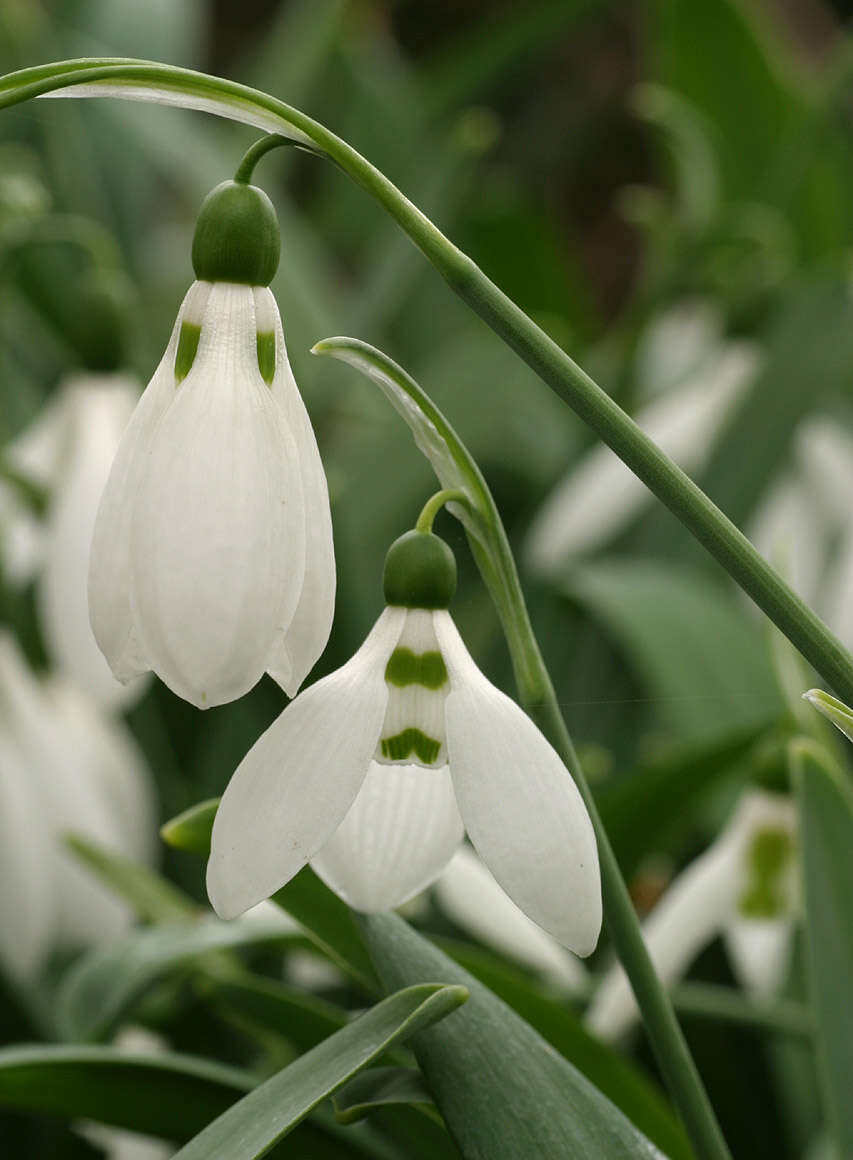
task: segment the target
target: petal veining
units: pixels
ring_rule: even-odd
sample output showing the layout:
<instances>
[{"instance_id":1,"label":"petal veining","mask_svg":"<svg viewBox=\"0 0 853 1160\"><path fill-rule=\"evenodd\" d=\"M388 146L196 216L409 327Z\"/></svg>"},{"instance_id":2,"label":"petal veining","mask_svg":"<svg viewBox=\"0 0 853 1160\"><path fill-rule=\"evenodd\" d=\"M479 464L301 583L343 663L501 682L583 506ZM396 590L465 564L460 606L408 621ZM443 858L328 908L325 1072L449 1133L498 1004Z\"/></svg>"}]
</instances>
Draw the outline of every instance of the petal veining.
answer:
<instances>
[{"instance_id":1,"label":"petal veining","mask_svg":"<svg viewBox=\"0 0 853 1160\"><path fill-rule=\"evenodd\" d=\"M311 862L318 875L352 907L368 913L391 909L404 903L438 877L464 838L464 829L457 806L448 768L426 769L418 765L385 765L374 761L352 806L338 829Z\"/></svg>"},{"instance_id":2,"label":"petal veining","mask_svg":"<svg viewBox=\"0 0 853 1160\"><path fill-rule=\"evenodd\" d=\"M202 708L235 699L251 689L265 670L272 642L291 620L302 588L304 564L304 515L296 451L282 411L259 374L255 346L254 302L251 287L216 283L209 293L196 358L174 401L158 427L139 487L132 530L133 597L140 637L153 669L175 692Z\"/></svg>"},{"instance_id":3,"label":"petal veining","mask_svg":"<svg viewBox=\"0 0 853 1160\"><path fill-rule=\"evenodd\" d=\"M525 913L569 949L584 957L594 949L601 928L602 910L598 855L592 824L575 783L559 756L522 709L488 681L471 659L448 613L434 613L435 630L450 677L451 691L446 703L447 742L451 773L462 818L475 849L504 890Z\"/></svg>"},{"instance_id":4,"label":"petal veining","mask_svg":"<svg viewBox=\"0 0 853 1160\"><path fill-rule=\"evenodd\" d=\"M384 668L398 638L405 613L398 609L386 609L357 653L343 666L299 695L252 747L227 786L214 821L207 881L209 897L219 916L230 919L278 890L324 846L348 812L366 776L382 725L387 697Z\"/></svg>"},{"instance_id":5,"label":"petal veining","mask_svg":"<svg viewBox=\"0 0 853 1160\"><path fill-rule=\"evenodd\" d=\"M296 609L285 630L280 636L268 664L268 670L290 696L294 696L326 646L334 617L336 577L333 537L327 481L311 423L290 367L279 312L271 291L267 288L254 288L259 327L273 325L276 346L275 373L270 390L283 409L296 446L305 510L305 562L304 581Z\"/></svg>"}]
</instances>

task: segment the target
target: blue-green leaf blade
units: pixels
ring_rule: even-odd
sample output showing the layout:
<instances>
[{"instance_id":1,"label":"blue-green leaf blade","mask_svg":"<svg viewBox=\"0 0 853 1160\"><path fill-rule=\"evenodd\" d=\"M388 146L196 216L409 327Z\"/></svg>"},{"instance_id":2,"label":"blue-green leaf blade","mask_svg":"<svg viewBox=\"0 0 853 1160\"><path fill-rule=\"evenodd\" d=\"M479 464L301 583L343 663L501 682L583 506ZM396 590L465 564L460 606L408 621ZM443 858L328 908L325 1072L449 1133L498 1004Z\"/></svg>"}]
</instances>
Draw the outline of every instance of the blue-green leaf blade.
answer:
<instances>
[{"instance_id":1,"label":"blue-green leaf blade","mask_svg":"<svg viewBox=\"0 0 853 1160\"><path fill-rule=\"evenodd\" d=\"M382 980L388 989L411 984L426 978L442 978L466 987L471 996L466 1006L442 1027L415 1035L412 1045L441 1114L466 1160L494 1160L498 1158L550 1156L606 1157L610 1160L649 1160L663 1155L620 1111L504 1003L393 914L361 917L361 925Z\"/></svg>"},{"instance_id":2,"label":"blue-green leaf blade","mask_svg":"<svg viewBox=\"0 0 853 1160\"><path fill-rule=\"evenodd\" d=\"M825 1102L838 1156L853 1156L853 1102L850 1097L853 1071L853 909L850 896L853 889L853 789L827 752L811 741L796 740L790 745L790 758L799 802L807 946L811 999L816 1018L818 1056Z\"/></svg>"},{"instance_id":3,"label":"blue-green leaf blade","mask_svg":"<svg viewBox=\"0 0 853 1160\"><path fill-rule=\"evenodd\" d=\"M180 1151L176 1160L252 1160L263 1155L295 1126L315 1107L357 1072L393 1046L454 1011L468 997L464 987L422 983L393 994L268 1080L211 1124Z\"/></svg>"}]
</instances>

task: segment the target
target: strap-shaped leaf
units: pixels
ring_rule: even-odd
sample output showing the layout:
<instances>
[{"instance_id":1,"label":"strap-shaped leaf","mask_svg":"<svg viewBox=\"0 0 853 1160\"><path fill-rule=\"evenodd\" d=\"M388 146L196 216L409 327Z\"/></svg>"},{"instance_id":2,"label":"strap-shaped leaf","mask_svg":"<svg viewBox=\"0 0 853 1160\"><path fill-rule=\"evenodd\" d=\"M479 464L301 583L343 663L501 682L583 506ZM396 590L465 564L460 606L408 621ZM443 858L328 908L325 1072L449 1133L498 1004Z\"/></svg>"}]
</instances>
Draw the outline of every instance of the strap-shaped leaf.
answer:
<instances>
[{"instance_id":1,"label":"strap-shaped leaf","mask_svg":"<svg viewBox=\"0 0 853 1160\"><path fill-rule=\"evenodd\" d=\"M65 979L58 998L58 1023L64 1035L72 1040L95 1040L106 1036L148 989L163 978L186 966L199 957L210 953L292 941L299 934L284 918L273 913L229 923L210 917L189 921L166 923L134 931L123 938L94 949L77 962Z\"/></svg>"},{"instance_id":2,"label":"strap-shaped leaf","mask_svg":"<svg viewBox=\"0 0 853 1160\"><path fill-rule=\"evenodd\" d=\"M853 789L827 752L813 742L800 739L791 742L789 753L800 807L800 827L810 989L817 1027L817 1045L822 1085L832 1135L839 1158L853 1155L853 1101L851 1097L851 1077L853 1073L853 909L850 896L853 889Z\"/></svg>"},{"instance_id":3,"label":"strap-shaped leaf","mask_svg":"<svg viewBox=\"0 0 853 1160\"><path fill-rule=\"evenodd\" d=\"M495 1160L499 1157L605 1157L609 1160L649 1160L663 1156L605 1096L551 1047L510 1008L395 915L371 915L359 919L379 973L388 988L410 985L420 979L441 977L467 987L471 998L461 1011L439 1029L418 1033L412 1045L441 1114L466 1160Z\"/></svg>"},{"instance_id":4,"label":"strap-shaped leaf","mask_svg":"<svg viewBox=\"0 0 853 1160\"><path fill-rule=\"evenodd\" d=\"M380 989L371 961L348 907L320 881L309 867L305 868L273 896L273 900L294 918L308 938L368 993L377 994ZM161 831L165 840L173 847L207 855L210 849L210 835L219 799L210 799L186 811L164 825Z\"/></svg>"},{"instance_id":5,"label":"strap-shaped leaf","mask_svg":"<svg viewBox=\"0 0 853 1160\"><path fill-rule=\"evenodd\" d=\"M352 1123L364 1118L377 1109L385 1106L402 1104L433 1105L432 1095L426 1087L420 1072L411 1068L387 1067L365 1069L338 1090L333 1099L336 1118L341 1123Z\"/></svg>"},{"instance_id":6,"label":"strap-shaped leaf","mask_svg":"<svg viewBox=\"0 0 853 1160\"><path fill-rule=\"evenodd\" d=\"M263 1155L302 1120L316 1106L355 1074L394 1045L443 1018L467 999L465 987L430 983L413 986L393 994L258 1087L207 1127L178 1153L176 1160L252 1160Z\"/></svg>"},{"instance_id":7,"label":"strap-shaped leaf","mask_svg":"<svg viewBox=\"0 0 853 1160\"><path fill-rule=\"evenodd\" d=\"M633 1122L644 1134L673 1160L692 1160L693 1153L683 1129L658 1088L627 1058L589 1033L566 1001L557 1001L527 976L483 949L457 940L441 939L440 948L506 1004L558 1052L568 1060Z\"/></svg>"}]
</instances>

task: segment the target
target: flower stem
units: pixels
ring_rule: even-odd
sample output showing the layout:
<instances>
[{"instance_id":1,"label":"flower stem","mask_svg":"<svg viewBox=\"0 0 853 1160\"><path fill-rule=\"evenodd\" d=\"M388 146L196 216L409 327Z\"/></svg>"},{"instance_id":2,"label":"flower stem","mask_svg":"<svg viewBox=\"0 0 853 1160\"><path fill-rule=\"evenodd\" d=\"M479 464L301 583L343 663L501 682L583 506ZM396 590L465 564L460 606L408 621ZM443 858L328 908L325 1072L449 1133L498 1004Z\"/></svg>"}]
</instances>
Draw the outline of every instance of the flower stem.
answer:
<instances>
[{"instance_id":1,"label":"flower stem","mask_svg":"<svg viewBox=\"0 0 853 1160\"><path fill-rule=\"evenodd\" d=\"M424 506L416 522L415 530L424 533L431 533L434 520L439 511L446 503L453 502L468 504L468 498L463 491L456 489L442 489L431 497Z\"/></svg>"},{"instance_id":2,"label":"flower stem","mask_svg":"<svg viewBox=\"0 0 853 1160\"><path fill-rule=\"evenodd\" d=\"M270 134L256 141L244 155L234 175L234 182L250 184L254 169L260 159L274 148L285 146L294 146L295 142L291 139L275 134Z\"/></svg>"},{"instance_id":3,"label":"flower stem","mask_svg":"<svg viewBox=\"0 0 853 1160\"><path fill-rule=\"evenodd\" d=\"M202 109L269 130L330 159L387 211L462 299L583 419L690 531L845 701L853 704L853 656L777 574L736 527L677 465L673 463L617 404L456 246L380 171L343 140L304 113L265 93L226 79L159 63L113 58L89 58L35 66L0 78L0 108L77 85L86 85L85 95L124 95Z\"/></svg>"}]
</instances>

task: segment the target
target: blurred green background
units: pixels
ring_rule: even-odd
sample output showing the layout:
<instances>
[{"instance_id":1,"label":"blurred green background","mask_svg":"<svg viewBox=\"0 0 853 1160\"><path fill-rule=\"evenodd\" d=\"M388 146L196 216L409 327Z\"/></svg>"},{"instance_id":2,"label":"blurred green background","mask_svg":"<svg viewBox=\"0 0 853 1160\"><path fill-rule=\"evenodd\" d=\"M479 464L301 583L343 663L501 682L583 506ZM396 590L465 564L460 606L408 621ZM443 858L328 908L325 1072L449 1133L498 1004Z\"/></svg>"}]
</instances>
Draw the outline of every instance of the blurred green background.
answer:
<instances>
[{"instance_id":1,"label":"blurred green background","mask_svg":"<svg viewBox=\"0 0 853 1160\"><path fill-rule=\"evenodd\" d=\"M0 69L5 72L48 60L96 54L130 55L212 71L266 90L326 123L374 162L630 412L722 391L714 367L733 350L749 353L735 393L718 420L701 422L684 457L701 485L739 526L771 538L791 577L851 645L853 621L845 621L850 478L831 473L832 450L853 441L853 45L846 28L850 5L826 0L670 0L626 5L585 0L515 3L342 0L153 0L143 6L130 0L4 0L0 12ZM783 786L778 740L792 726L768 629L669 513L640 498L608 524L609 491L600 492L602 526L543 565L529 537L548 499L594 445L589 431L451 292L380 209L332 167L294 150L266 157L255 175L279 210L283 245L276 292L295 374L312 417L329 478L340 580L335 627L315 677L341 664L358 645L381 608L381 563L389 542L408 527L435 485L428 465L380 394L346 368L309 356L314 342L336 333L366 339L404 365L444 410L477 458L495 494L518 555L534 626L638 903L646 907L666 878L705 846L747 779ZM145 382L159 359L191 276L190 245L195 215L207 190L231 174L254 134L206 115L119 101L39 101L0 116L0 243L46 213L90 218L115 238L127 282L123 363ZM688 1035L736 1156L802 1156L819 1122L811 1060L799 1046L746 1029L695 1022ZM4 261L0 283L0 444L24 432L85 351L66 289L85 272L89 258L72 246L42 245ZM240 758L283 705L283 693L267 678L242 701L201 714L156 682L128 718L155 775L162 819L223 789ZM461 575L454 613L468 647L491 679L511 693L512 677L498 622L453 520L443 515L439 527L457 551ZM46 656L31 587L6 583L6 617L37 668ZM202 870L197 860L163 853L166 872L202 899ZM725 956L715 942L694 967L695 978L732 982ZM774 522L786 494L814 499L805 523ZM26 1019L10 1004L0 1034L8 1041L27 1036ZM50 1155L74 1156L70 1135L54 1135ZM639 1062L654 1075L654 1064L641 1044Z\"/></svg>"}]
</instances>

